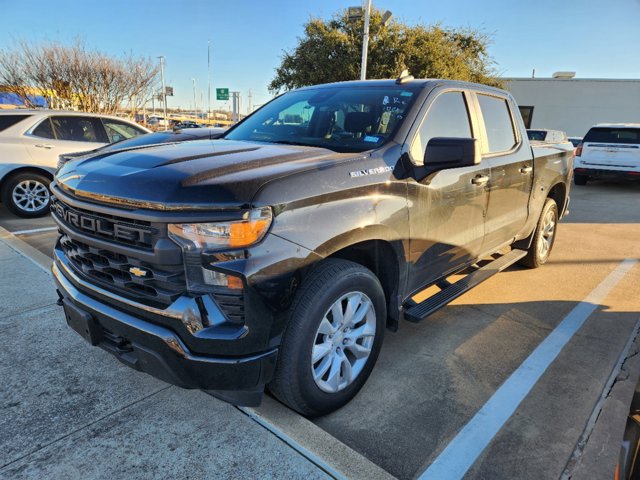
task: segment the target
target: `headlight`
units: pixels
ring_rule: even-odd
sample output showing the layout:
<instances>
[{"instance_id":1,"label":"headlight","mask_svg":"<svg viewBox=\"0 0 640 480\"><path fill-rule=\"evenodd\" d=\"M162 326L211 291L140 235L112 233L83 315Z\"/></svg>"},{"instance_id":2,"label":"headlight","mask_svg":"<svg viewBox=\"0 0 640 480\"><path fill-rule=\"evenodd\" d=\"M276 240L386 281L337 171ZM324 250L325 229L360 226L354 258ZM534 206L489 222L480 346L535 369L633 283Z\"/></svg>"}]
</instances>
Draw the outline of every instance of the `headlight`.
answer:
<instances>
[{"instance_id":1,"label":"headlight","mask_svg":"<svg viewBox=\"0 0 640 480\"><path fill-rule=\"evenodd\" d=\"M245 214L245 218L235 221L211 223L181 224L170 224L168 228L169 236L181 245L183 249L194 250L241 248L252 245L260 241L266 233L272 221L272 213L270 208L253 209Z\"/></svg>"},{"instance_id":2,"label":"headlight","mask_svg":"<svg viewBox=\"0 0 640 480\"><path fill-rule=\"evenodd\" d=\"M203 265L201 254L205 251L215 251L233 249L239 249L250 246L260 241L266 234L272 222L272 210L268 207L248 211L241 220L211 223L168 224L169 237L181 246L183 253L188 291L195 293L206 293L219 288L238 290L244 287L241 279L228 273L216 270L215 266Z\"/></svg>"}]
</instances>

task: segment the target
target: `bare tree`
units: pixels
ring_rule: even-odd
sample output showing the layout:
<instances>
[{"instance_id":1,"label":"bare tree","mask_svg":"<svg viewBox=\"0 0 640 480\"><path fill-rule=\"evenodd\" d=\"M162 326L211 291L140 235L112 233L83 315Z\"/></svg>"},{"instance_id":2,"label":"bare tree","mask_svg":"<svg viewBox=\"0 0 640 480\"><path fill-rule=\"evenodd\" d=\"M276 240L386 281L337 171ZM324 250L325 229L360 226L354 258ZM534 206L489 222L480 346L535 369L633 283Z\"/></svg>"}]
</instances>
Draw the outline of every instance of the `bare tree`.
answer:
<instances>
[{"instance_id":1,"label":"bare tree","mask_svg":"<svg viewBox=\"0 0 640 480\"><path fill-rule=\"evenodd\" d=\"M29 108L35 106L31 98L35 90L45 98L51 107L63 109L75 109L89 112L114 113L126 103L135 109L140 106L149 98L159 70L148 58L135 57L131 54L116 58L97 51L88 50L82 41L78 40L68 46L57 42L42 44L32 44L23 41L18 43L13 49L0 50L0 84L7 91L17 94Z\"/></svg>"}]
</instances>

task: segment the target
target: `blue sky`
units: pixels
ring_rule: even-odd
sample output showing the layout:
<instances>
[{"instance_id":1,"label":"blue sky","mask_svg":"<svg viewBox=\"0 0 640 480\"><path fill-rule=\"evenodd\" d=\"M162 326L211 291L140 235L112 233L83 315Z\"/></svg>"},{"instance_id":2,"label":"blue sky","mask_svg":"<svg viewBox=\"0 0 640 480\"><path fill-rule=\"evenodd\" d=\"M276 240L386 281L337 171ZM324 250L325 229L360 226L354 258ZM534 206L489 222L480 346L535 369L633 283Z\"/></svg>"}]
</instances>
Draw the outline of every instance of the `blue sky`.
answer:
<instances>
[{"instance_id":1,"label":"blue sky","mask_svg":"<svg viewBox=\"0 0 640 480\"><path fill-rule=\"evenodd\" d=\"M249 89L253 92L253 104L261 104L270 98L267 88L283 51L293 48L305 22L310 16L326 18L339 9L359 4L361 0L252 0L172 0L109 0L105 1L35 0L0 0L2 27L0 31L0 48L8 47L16 40L49 40L70 41L79 36L91 47L113 54L128 52L149 57L166 56L166 78L177 94L168 105L189 108L193 101L192 77L196 79L197 101L207 98L207 40L212 44L212 88L225 87L242 92L244 110ZM391 10L395 18L408 23L440 23L445 26L478 28L494 36L490 52L497 64L497 69L503 76L530 76L534 67L538 76L549 76L555 71L576 71L579 78L640 78L640 0L485 0L449 0L374 0L374 5L383 10ZM213 106L225 107L224 102L214 102Z\"/></svg>"}]
</instances>

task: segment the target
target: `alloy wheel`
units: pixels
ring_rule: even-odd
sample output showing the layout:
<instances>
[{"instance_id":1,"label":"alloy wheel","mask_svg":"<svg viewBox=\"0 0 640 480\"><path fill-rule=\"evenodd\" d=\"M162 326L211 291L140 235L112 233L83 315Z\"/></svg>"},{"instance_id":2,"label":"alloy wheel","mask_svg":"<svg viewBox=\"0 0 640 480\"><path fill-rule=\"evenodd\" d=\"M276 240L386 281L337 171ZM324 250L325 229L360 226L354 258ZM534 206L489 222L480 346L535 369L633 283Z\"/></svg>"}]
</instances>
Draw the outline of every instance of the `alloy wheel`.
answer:
<instances>
[{"instance_id":1,"label":"alloy wheel","mask_svg":"<svg viewBox=\"0 0 640 480\"><path fill-rule=\"evenodd\" d=\"M361 292L349 292L336 301L327 311L321 321L315 336L311 359L311 365L314 381L321 390L328 393L335 393L346 388L354 382L365 366L373 348L376 331L376 313L373 304L367 295Z\"/></svg>"},{"instance_id":2,"label":"alloy wheel","mask_svg":"<svg viewBox=\"0 0 640 480\"><path fill-rule=\"evenodd\" d=\"M47 207L50 196L47 186L36 180L25 180L17 184L12 191L12 198L16 206L27 212L37 212Z\"/></svg>"}]
</instances>

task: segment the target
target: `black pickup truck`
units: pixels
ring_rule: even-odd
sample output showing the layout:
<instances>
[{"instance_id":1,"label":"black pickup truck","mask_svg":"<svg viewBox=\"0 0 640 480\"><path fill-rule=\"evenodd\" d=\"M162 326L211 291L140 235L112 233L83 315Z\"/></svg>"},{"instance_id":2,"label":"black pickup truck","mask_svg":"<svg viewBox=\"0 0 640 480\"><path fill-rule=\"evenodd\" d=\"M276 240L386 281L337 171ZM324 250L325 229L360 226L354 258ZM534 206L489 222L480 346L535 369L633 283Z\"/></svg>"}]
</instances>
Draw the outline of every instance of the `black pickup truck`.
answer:
<instances>
[{"instance_id":1,"label":"black pickup truck","mask_svg":"<svg viewBox=\"0 0 640 480\"><path fill-rule=\"evenodd\" d=\"M204 389L234 404L257 405L266 387L284 403L307 416L327 413L345 404L361 389L375 364L386 329L396 330L403 319L417 322L493 274L517 262L532 268L545 264L553 245L558 221L567 210L573 150L570 143L531 147L515 102L507 92L475 84L403 76L396 80L349 82L308 87L282 94L226 132L222 138L104 153L64 164L52 184L52 213L61 233L54 252L53 272L68 324L91 343L112 353L123 363L182 387ZM433 284L439 292L418 304L412 297ZM446 279L457 272L467 276L452 284Z\"/></svg>"}]
</instances>

